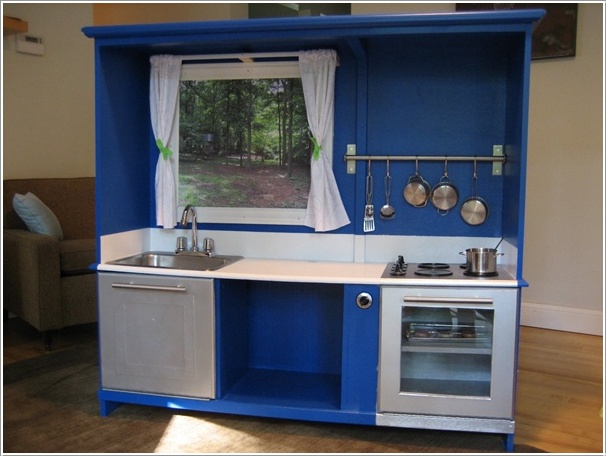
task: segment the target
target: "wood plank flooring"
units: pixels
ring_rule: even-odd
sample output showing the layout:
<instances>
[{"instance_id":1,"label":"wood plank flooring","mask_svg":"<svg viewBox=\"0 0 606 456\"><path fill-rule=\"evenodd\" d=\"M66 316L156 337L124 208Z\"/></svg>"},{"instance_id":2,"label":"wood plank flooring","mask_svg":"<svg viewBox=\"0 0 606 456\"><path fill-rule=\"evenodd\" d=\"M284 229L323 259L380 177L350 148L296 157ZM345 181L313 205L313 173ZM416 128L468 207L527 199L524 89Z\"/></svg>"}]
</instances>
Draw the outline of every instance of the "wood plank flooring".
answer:
<instances>
[{"instance_id":1,"label":"wood plank flooring","mask_svg":"<svg viewBox=\"0 0 606 456\"><path fill-rule=\"evenodd\" d=\"M602 337L527 327L522 327L520 339L519 371L516 421L516 442L533 445L549 452L564 453L604 453L604 421L599 412L603 409L603 396L604 392L603 375L604 345Z\"/></svg>"},{"instance_id":2,"label":"wood plank flooring","mask_svg":"<svg viewBox=\"0 0 606 456\"><path fill-rule=\"evenodd\" d=\"M604 385L603 375L604 346L602 337L527 327L521 327L515 442L531 445L553 453L604 453L604 421L600 414L603 404ZM17 318L3 322L3 365L45 354L42 338L38 332ZM68 328L56 333L53 340L54 351L97 338L97 328L94 324Z\"/></svg>"}]
</instances>

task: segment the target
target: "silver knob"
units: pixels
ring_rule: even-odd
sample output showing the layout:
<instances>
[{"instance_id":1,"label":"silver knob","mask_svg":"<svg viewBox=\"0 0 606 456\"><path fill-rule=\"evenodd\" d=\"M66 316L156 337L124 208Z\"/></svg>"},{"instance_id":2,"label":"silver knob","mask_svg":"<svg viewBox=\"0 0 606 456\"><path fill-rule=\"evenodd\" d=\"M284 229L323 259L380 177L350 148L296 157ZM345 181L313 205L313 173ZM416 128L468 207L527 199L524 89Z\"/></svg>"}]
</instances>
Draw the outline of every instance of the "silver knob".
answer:
<instances>
[{"instance_id":1,"label":"silver knob","mask_svg":"<svg viewBox=\"0 0 606 456\"><path fill-rule=\"evenodd\" d=\"M366 309L370 307L372 304L373 299L371 295L370 294L366 292L362 292L357 295L356 299L356 303L358 307L362 309Z\"/></svg>"}]
</instances>

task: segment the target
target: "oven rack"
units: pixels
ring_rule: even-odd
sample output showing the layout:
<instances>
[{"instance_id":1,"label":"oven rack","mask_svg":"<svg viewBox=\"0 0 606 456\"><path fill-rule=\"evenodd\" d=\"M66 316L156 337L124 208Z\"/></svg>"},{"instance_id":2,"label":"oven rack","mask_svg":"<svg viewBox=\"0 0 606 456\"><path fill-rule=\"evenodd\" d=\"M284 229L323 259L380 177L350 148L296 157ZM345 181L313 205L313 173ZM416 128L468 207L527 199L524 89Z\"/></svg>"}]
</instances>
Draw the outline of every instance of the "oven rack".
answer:
<instances>
[{"instance_id":1,"label":"oven rack","mask_svg":"<svg viewBox=\"0 0 606 456\"><path fill-rule=\"evenodd\" d=\"M477 319L472 323L444 323L410 322L403 325L403 329L401 349L402 352L452 353L477 354L490 354L492 350L492 324L484 319ZM467 331L473 333L473 337L465 337L461 336Z\"/></svg>"}]
</instances>

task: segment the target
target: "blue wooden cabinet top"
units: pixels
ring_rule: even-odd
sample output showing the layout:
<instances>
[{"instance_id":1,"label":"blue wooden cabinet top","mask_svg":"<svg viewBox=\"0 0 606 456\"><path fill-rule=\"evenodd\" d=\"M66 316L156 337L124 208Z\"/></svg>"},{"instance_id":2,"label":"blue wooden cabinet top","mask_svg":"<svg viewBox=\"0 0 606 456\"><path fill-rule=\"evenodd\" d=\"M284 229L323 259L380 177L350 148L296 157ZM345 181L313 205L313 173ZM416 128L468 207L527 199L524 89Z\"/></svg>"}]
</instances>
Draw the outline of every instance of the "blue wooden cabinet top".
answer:
<instances>
[{"instance_id":1,"label":"blue wooden cabinet top","mask_svg":"<svg viewBox=\"0 0 606 456\"><path fill-rule=\"evenodd\" d=\"M544 10L529 10L490 12L419 14L332 16L212 21L84 27L83 31L86 36L100 40L115 40L114 44L139 43L145 44L183 39L187 42L220 39L224 41L235 41L247 35L258 39L284 36L293 37L304 37L321 36L331 39L350 37L365 37L390 34L394 35L424 33L504 32L521 31L543 17Z\"/></svg>"}]
</instances>

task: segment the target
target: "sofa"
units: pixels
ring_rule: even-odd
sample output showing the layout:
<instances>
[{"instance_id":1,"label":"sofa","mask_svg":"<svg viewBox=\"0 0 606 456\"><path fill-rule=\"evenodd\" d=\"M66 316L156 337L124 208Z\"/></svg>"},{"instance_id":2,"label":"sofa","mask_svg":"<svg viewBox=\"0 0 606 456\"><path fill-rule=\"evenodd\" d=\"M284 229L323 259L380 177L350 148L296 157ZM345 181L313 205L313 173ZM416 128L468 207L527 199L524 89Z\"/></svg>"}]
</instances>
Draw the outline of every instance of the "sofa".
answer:
<instances>
[{"instance_id":1,"label":"sofa","mask_svg":"<svg viewBox=\"0 0 606 456\"><path fill-rule=\"evenodd\" d=\"M90 267L96 261L95 230L95 177L73 178L12 179L3 181L3 316L8 319L9 312L25 321L42 333L46 349L51 350L53 332L70 326L97 322L97 304L96 275ZM42 202L45 210L52 213L60 225L61 237L31 231L31 221L16 213L13 203L14 194L30 196L30 192ZM19 199L19 210L23 211L21 204Z\"/></svg>"}]
</instances>

